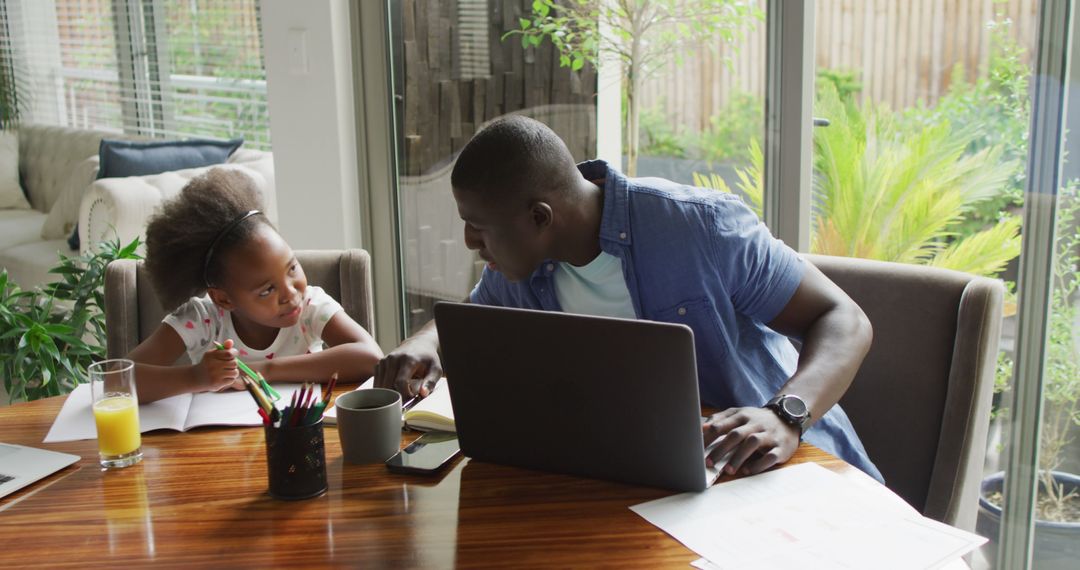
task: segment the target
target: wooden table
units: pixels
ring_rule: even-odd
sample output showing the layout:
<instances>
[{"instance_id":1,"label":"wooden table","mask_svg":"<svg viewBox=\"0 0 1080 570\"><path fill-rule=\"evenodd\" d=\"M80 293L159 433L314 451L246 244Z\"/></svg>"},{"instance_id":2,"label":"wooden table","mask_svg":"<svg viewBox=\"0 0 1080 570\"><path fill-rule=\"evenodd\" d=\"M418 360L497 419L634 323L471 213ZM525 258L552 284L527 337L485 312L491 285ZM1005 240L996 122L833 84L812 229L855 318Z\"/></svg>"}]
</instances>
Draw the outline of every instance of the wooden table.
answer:
<instances>
[{"instance_id":1,"label":"wooden table","mask_svg":"<svg viewBox=\"0 0 1080 570\"><path fill-rule=\"evenodd\" d=\"M262 428L200 428L184 433L165 431L143 434L143 462L123 470L103 471L97 464L96 440L41 444L64 400L58 397L0 409L0 441L78 454L83 460L0 501L0 567L115 565L152 562L165 565L297 567L340 565L371 567L579 567L612 566L685 568L698 556L630 510L629 506L672 494L662 490L539 472L461 459L438 478L392 474L382 465L355 466L343 463L336 427L326 427L329 491L321 497L289 503L268 496ZM812 461L843 474L860 473L842 461L804 443L789 464ZM403 442L416 438L416 433L404 433Z\"/></svg>"}]
</instances>

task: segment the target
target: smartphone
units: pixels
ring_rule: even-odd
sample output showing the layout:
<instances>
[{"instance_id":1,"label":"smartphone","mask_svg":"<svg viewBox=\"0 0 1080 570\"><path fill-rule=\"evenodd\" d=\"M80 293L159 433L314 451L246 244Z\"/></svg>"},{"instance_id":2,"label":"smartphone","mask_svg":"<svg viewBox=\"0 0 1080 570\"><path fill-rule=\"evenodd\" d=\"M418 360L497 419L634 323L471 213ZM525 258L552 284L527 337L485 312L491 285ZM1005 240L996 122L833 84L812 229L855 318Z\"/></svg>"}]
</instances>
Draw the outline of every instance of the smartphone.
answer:
<instances>
[{"instance_id":1,"label":"smartphone","mask_svg":"<svg viewBox=\"0 0 1080 570\"><path fill-rule=\"evenodd\" d=\"M419 437L386 461L387 468L393 472L417 474L434 474L450 463L460 452L456 433L442 432L428 432Z\"/></svg>"}]
</instances>

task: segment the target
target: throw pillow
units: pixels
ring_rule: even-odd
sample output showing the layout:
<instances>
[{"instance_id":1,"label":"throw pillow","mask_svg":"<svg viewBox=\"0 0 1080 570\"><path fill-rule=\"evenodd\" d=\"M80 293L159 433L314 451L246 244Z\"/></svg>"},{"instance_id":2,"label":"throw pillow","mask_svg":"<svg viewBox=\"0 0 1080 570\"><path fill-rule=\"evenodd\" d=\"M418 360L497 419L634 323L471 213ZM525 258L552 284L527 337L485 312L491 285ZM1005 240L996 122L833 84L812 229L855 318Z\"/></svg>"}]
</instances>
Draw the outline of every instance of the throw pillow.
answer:
<instances>
[{"instance_id":1,"label":"throw pillow","mask_svg":"<svg viewBox=\"0 0 1080 570\"><path fill-rule=\"evenodd\" d=\"M77 224L83 195L97 176L99 162L99 158L95 155L79 163L72 169L65 186L49 213L43 226L41 235L43 239L50 240L60 239L70 235Z\"/></svg>"},{"instance_id":2,"label":"throw pillow","mask_svg":"<svg viewBox=\"0 0 1080 570\"><path fill-rule=\"evenodd\" d=\"M27 209L31 207L19 183L19 168L18 137L16 132L12 130L0 131L0 209Z\"/></svg>"},{"instance_id":3,"label":"throw pillow","mask_svg":"<svg viewBox=\"0 0 1080 570\"><path fill-rule=\"evenodd\" d=\"M100 166L97 178L106 178L151 175L166 172L225 163L231 154L243 144L243 139L235 139L227 141L199 140L141 142L104 139L100 143L99 152ZM72 249L79 249L80 241L77 225L68 242Z\"/></svg>"}]
</instances>

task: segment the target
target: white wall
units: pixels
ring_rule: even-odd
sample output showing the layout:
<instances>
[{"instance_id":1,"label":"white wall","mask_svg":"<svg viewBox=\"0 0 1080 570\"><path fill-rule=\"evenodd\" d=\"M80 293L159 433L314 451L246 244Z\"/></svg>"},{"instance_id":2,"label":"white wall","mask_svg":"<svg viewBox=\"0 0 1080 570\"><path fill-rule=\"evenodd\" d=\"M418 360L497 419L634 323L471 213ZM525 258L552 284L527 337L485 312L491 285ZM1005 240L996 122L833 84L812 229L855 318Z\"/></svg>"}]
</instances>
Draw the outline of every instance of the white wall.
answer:
<instances>
[{"instance_id":1,"label":"white wall","mask_svg":"<svg viewBox=\"0 0 1080 570\"><path fill-rule=\"evenodd\" d=\"M361 246L360 207L356 158L355 121L349 13L348 0L263 0L261 11L272 143L274 158L279 226L284 237L294 249L331 249Z\"/></svg>"}]
</instances>

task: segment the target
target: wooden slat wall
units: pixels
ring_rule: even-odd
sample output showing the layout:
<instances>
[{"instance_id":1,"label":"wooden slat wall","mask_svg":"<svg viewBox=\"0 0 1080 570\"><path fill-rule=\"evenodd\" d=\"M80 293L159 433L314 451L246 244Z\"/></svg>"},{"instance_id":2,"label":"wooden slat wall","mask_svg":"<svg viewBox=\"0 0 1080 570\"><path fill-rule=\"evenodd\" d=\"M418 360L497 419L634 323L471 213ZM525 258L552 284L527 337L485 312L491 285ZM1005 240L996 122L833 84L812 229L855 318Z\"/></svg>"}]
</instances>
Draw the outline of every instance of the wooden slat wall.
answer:
<instances>
[{"instance_id":1,"label":"wooden slat wall","mask_svg":"<svg viewBox=\"0 0 1080 570\"><path fill-rule=\"evenodd\" d=\"M985 69L990 53L988 21L1010 18L1010 34L1024 47L1029 64L1035 43L1037 0L1008 0L999 4L991 0L816 0L816 67L857 72L863 87L862 96L898 109L913 106L921 100L932 106L948 89L955 65L962 63L967 81L974 81ZM754 25L735 51L718 40L711 47L703 45L693 53L685 54L681 67L673 60L647 81L642 98L644 108L659 108L665 110L672 124L696 131L708 125L710 117L719 113L734 92L749 92L764 97L765 23ZM758 0L763 12L766 1Z\"/></svg>"},{"instance_id":2,"label":"wooden slat wall","mask_svg":"<svg viewBox=\"0 0 1080 570\"><path fill-rule=\"evenodd\" d=\"M592 157L595 152L595 106L596 74L590 65L576 73L561 67L549 41L536 48L522 49L519 35L502 40L503 33L519 28L519 18L529 13L530 0L401 0L402 42L404 57L404 175L419 175L446 164L484 123L507 113L520 112L548 123L570 146L571 151L578 160ZM487 35L487 46L477 45L477 40ZM568 112L568 105L580 106L580 112Z\"/></svg>"}]
</instances>

